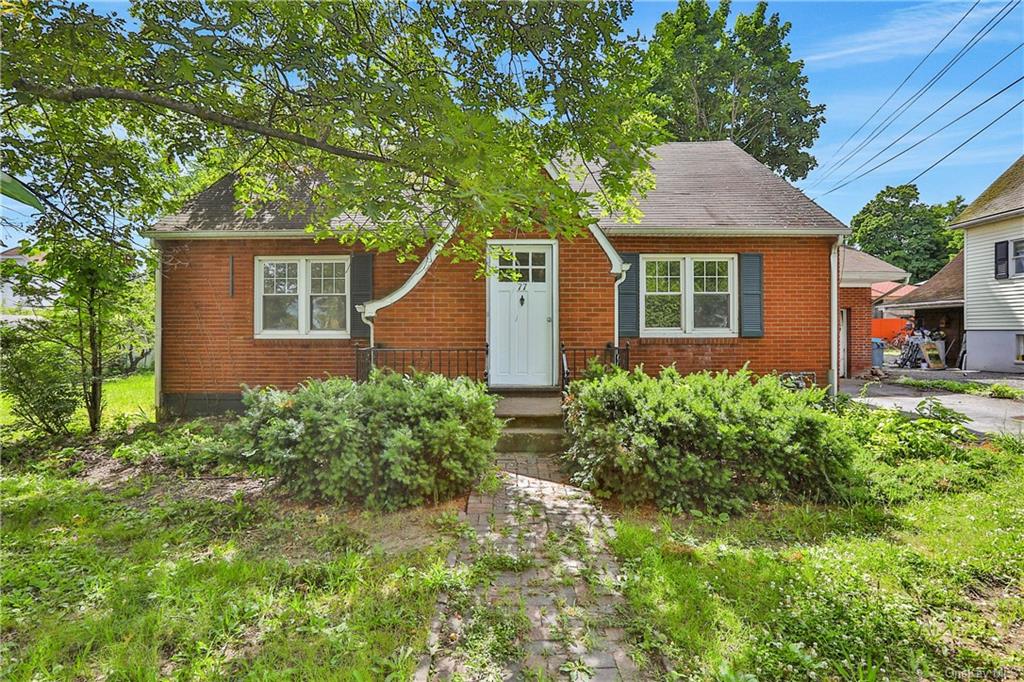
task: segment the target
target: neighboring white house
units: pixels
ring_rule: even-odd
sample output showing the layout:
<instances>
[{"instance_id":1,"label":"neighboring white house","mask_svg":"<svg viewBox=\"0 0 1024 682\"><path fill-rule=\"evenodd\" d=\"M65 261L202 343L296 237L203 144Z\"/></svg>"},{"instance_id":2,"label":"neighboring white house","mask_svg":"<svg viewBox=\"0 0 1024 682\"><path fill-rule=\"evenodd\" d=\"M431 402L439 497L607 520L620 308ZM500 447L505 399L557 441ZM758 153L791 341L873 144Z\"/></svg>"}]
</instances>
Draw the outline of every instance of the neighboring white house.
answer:
<instances>
[{"instance_id":1,"label":"neighboring white house","mask_svg":"<svg viewBox=\"0 0 1024 682\"><path fill-rule=\"evenodd\" d=\"M956 220L953 226L965 230L964 305L966 340L965 369L1024 373L1024 156L1022 156L982 193Z\"/></svg>"},{"instance_id":2,"label":"neighboring white house","mask_svg":"<svg viewBox=\"0 0 1024 682\"><path fill-rule=\"evenodd\" d=\"M24 308L29 307L29 302L23 297L15 293L11 282L4 280L0 282L0 307L5 308ZM0 260L14 260L21 265L26 264L29 259L21 251L20 247L13 247L0 253Z\"/></svg>"}]
</instances>

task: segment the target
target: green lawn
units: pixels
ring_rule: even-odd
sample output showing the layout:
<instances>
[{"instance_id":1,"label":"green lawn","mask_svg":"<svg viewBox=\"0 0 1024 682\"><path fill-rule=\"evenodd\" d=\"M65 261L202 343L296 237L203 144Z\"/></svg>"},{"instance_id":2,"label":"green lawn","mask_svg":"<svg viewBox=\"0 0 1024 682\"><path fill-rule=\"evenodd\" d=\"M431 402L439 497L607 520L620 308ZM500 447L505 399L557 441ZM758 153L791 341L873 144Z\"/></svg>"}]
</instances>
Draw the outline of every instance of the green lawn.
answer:
<instances>
[{"instance_id":1,"label":"green lawn","mask_svg":"<svg viewBox=\"0 0 1024 682\"><path fill-rule=\"evenodd\" d=\"M437 593L449 576L444 560L451 541L421 527L440 512L424 511L395 519L370 519L368 523L419 528L421 539L415 551L373 549L374 539L352 529L349 518L332 509L301 507L279 497L256 502L216 502L181 494L178 477L142 475L113 493L93 488L74 475L84 466L80 457L64 451L6 470L0 484L4 520L0 561L0 628L3 632L0 678L8 680L285 679L408 680L423 648Z\"/></svg>"},{"instance_id":2,"label":"green lawn","mask_svg":"<svg viewBox=\"0 0 1024 682\"><path fill-rule=\"evenodd\" d=\"M154 374L150 372L143 372L126 377L111 379L104 383L105 406L103 418L105 427L111 425L118 418L136 421L151 421L155 418L154 401ZM0 395L0 426L11 424L14 420L9 399L5 395ZM84 408L80 408L72 421L72 428L78 430L86 430L88 422Z\"/></svg>"},{"instance_id":3,"label":"green lawn","mask_svg":"<svg viewBox=\"0 0 1024 682\"><path fill-rule=\"evenodd\" d=\"M907 679L966 679L965 673L994 675L1003 670L1024 671L1024 447L1019 443L1002 452L978 451L980 475L955 482L953 495L922 490L915 500L899 505L807 506L773 505L723 523L631 514L619 521L613 550L627 566L627 597L635 611L631 627L649 652L663 652L685 678L739 680L811 679L858 680ZM949 484L949 479L928 480L927 488ZM915 483L907 477L903 487L913 490Z\"/></svg>"}]
</instances>

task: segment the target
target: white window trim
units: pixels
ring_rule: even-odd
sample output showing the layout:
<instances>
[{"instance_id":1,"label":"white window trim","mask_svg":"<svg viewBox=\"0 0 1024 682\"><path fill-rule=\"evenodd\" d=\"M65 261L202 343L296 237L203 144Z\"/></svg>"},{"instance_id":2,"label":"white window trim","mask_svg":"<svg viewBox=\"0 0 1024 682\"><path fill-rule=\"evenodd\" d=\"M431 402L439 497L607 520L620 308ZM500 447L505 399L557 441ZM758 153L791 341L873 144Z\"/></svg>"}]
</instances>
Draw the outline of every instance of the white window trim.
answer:
<instances>
[{"instance_id":1,"label":"white window trim","mask_svg":"<svg viewBox=\"0 0 1024 682\"><path fill-rule=\"evenodd\" d=\"M351 256L330 256L259 256L254 258L254 287L253 291L254 307L254 339L351 339ZM309 325L309 267L311 262L345 263L346 331L327 330L310 330ZM298 287L299 311L298 330L262 330L263 297L263 264L267 262L298 262Z\"/></svg>"},{"instance_id":2,"label":"white window trim","mask_svg":"<svg viewBox=\"0 0 1024 682\"><path fill-rule=\"evenodd\" d=\"M738 337L738 278L737 255L717 253L709 254L671 254L652 253L640 255L639 271L640 295L639 305L640 327L640 337L645 338L729 338ZM693 260L719 260L728 262L730 309L730 325L729 329L695 328L693 321ZM684 320L682 328L646 328L646 265L648 261L677 260L681 262L681 293Z\"/></svg>"},{"instance_id":3,"label":"white window trim","mask_svg":"<svg viewBox=\"0 0 1024 682\"><path fill-rule=\"evenodd\" d=\"M1017 242L1024 243L1024 239L1010 239L1008 247L1008 256L1009 260L1008 265L1008 273L1010 278L1024 278L1024 271L1016 272L1014 255Z\"/></svg>"}]
</instances>

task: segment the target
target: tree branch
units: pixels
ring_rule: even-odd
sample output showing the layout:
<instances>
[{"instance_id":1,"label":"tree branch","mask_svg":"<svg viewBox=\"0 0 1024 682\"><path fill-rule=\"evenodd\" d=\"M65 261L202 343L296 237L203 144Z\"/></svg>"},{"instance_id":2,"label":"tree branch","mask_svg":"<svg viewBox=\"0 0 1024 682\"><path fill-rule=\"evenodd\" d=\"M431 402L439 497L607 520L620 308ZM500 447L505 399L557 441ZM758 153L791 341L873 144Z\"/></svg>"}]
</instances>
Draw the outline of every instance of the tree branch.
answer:
<instances>
[{"instance_id":1,"label":"tree branch","mask_svg":"<svg viewBox=\"0 0 1024 682\"><path fill-rule=\"evenodd\" d=\"M341 147L303 135L264 125L159 95L118 88L99 86L86 86L66 88L55 88L18 78L11 84L15 90L47 99L69 103L97 99L126 101L152 105L186 114L199 119L316 149L332 155L358 160L403 167L398 161L379 155Z\"/></svg>"}]
</instances>

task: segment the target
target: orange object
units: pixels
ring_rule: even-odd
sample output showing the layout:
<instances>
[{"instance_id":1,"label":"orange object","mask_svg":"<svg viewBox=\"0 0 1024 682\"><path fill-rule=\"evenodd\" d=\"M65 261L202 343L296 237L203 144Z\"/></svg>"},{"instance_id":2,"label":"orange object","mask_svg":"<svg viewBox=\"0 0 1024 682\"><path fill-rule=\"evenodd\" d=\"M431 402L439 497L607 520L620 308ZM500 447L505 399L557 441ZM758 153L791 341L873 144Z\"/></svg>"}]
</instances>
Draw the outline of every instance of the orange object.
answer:
<instances>
[{"instance_id":1,"label":"orange object","mask_svg":"<svg viewBox=\"0 0 1024 682\"><path fill-rule=\"evenodd\" d=\"M899 318L873 318L871 321L871 336L874 338L879 338L887 342L891 341L897 334L905 328L907 324L907 320Z\"/></svg>"}]
</instances>

